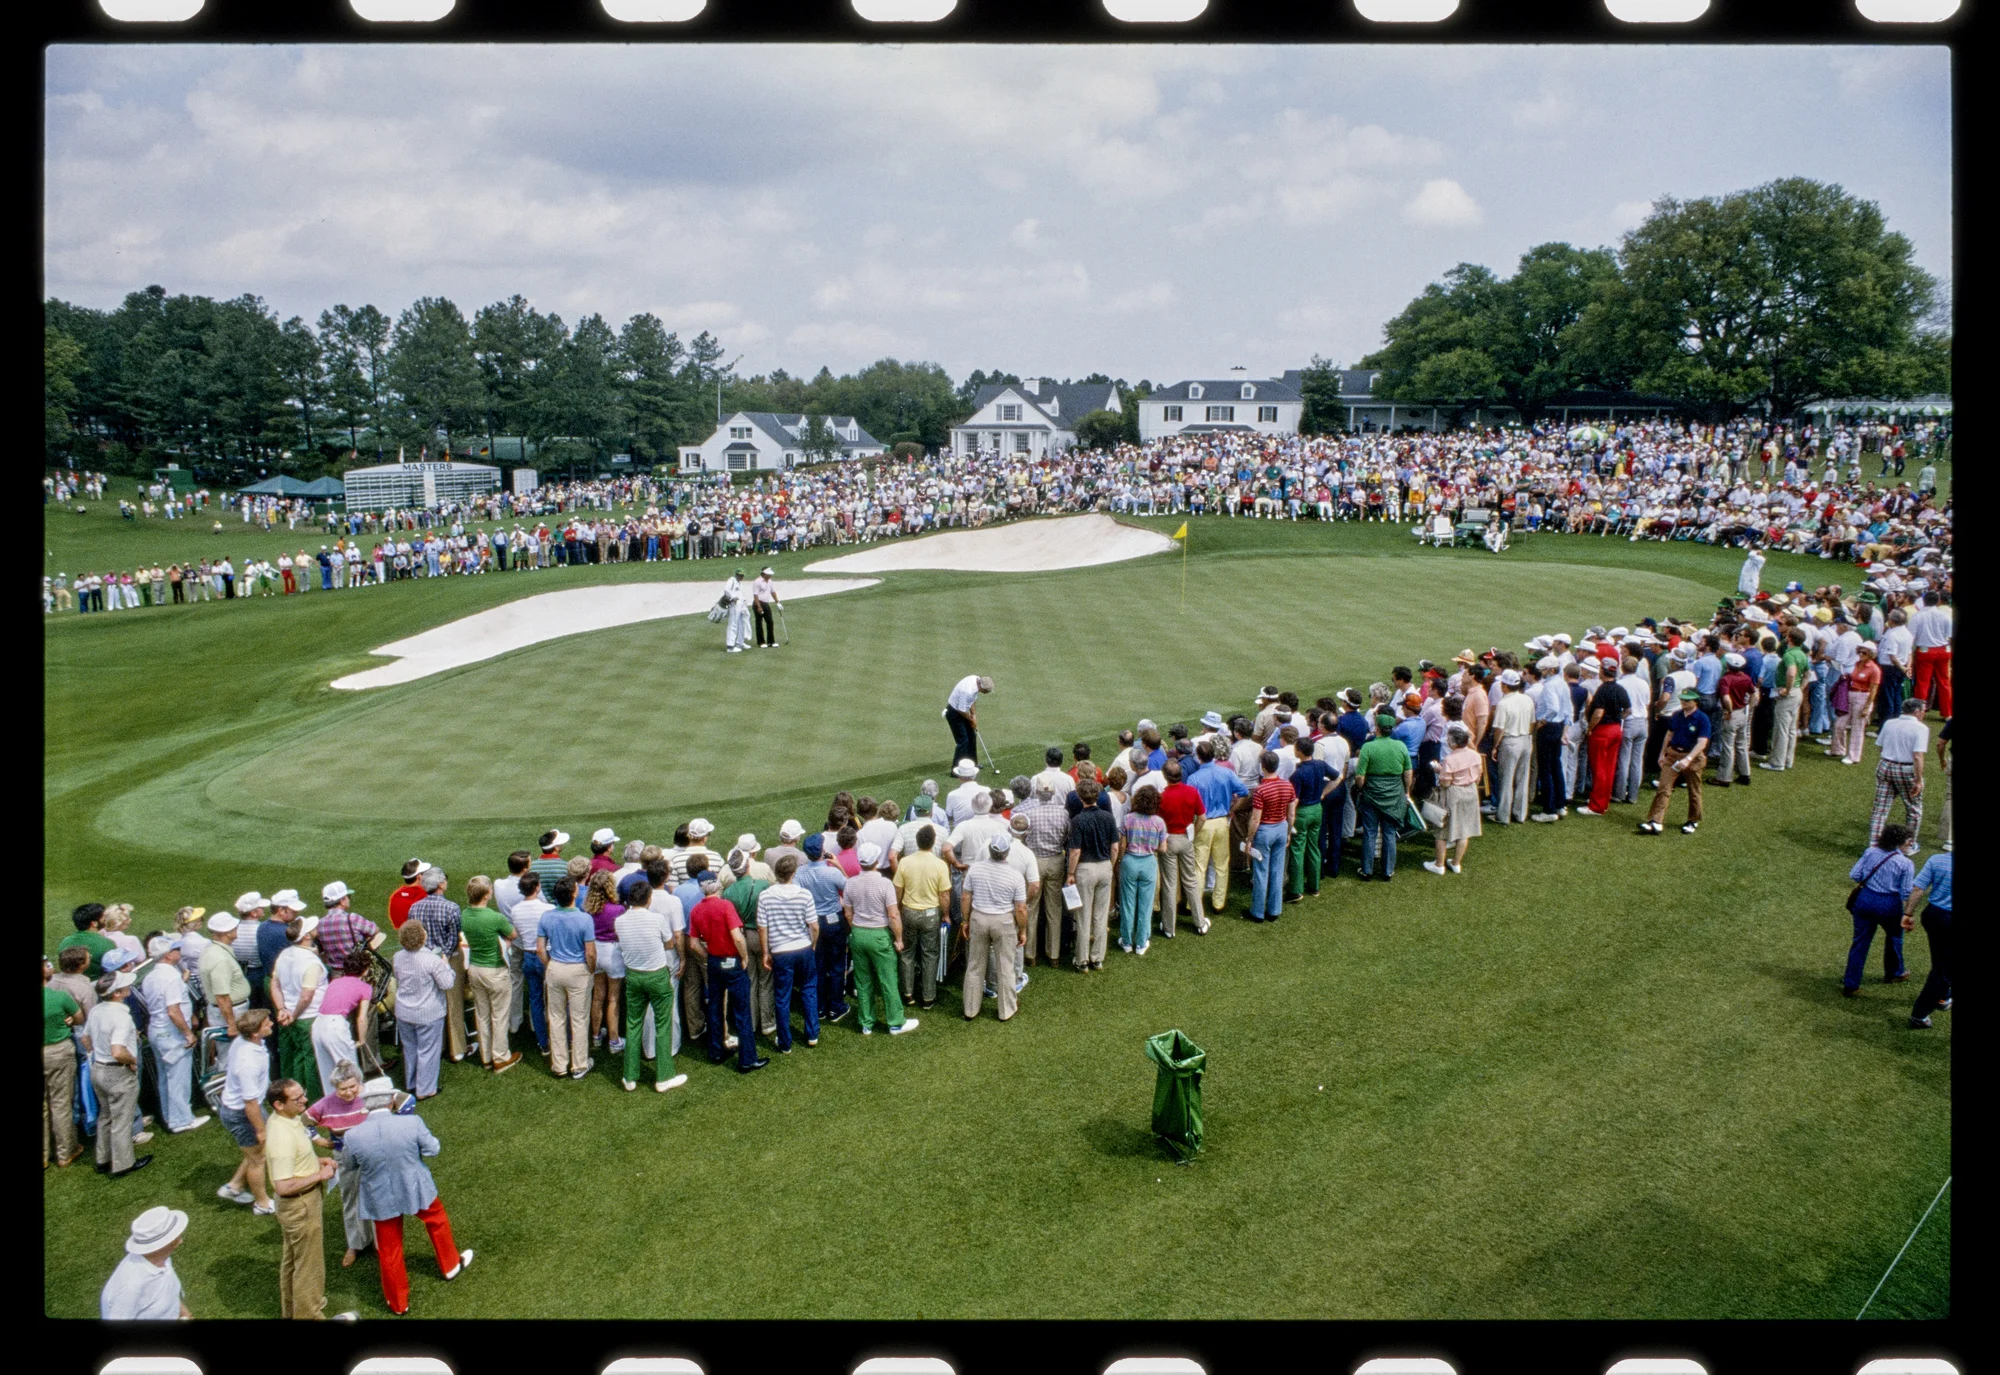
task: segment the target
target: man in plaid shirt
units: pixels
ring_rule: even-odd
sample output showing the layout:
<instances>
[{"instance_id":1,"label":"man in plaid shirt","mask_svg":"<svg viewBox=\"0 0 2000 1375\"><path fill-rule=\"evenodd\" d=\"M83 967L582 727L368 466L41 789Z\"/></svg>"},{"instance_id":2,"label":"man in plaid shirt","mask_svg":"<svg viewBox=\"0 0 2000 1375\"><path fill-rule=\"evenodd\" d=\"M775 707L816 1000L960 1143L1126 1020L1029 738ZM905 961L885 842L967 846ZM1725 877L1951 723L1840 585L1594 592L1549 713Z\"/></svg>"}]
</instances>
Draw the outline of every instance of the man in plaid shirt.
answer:
<instances>
[{"instance_id":1,"label":"man in plaid shirt","mask_svg":"<svg viewBox=\"0 0 2000 1375\"><path fill-rule=\"evenodd\" d=\"M351 889L342 881L336 880L324 886L322 893L325 909L316 932L321 950L330 969L340 969L348 953L357 947L367 948L368 944L379 932L377 924L351 911Z\"/></svg>"},{"instance_id":2,"label":"man in plaid shirt","mask_svg":"<svg viewBox=\"0 0 2000 1375\"><path fill-rule=\"evenodd\" d=\"M1030 912L1026 943L1018 953L1023 966L1036 964L1037 926L1041 931L1042 949L1050 966L1058 963L1065 911L1062 892L1066 877L1069 819L1066 807L1046 773L1035 778L1033 797L1015 807L1015 815L1026 819L1028 825L1025 840L1040 873L1039 899Z\"/></svg>"},{"instance_id":3,"label":"man in plaid shirt","mask_svg":"<svg viewBox=\"0 0 2000 1375\"><path fill-rule=\"evenodd\" d=\"M457 977L450 989L445 990L447 1047L452 1062L462 1062L467 1052L464 1009L465 1000L466 963L462 949L460 906L446 897L447 879L443 871L433 866L418 876L427 896L411 906L408 919L420 922L426 934L426 947L446 960Z\"/></svg>"}]
</instances>

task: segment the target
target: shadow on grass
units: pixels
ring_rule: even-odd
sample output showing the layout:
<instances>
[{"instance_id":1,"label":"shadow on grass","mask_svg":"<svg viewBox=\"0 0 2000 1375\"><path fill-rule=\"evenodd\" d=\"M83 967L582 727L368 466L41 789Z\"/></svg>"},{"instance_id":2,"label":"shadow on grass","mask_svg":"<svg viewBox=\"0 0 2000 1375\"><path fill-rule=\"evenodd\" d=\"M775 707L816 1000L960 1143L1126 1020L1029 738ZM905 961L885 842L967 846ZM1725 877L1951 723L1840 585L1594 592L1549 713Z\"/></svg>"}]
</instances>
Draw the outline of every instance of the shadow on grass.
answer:
<instances>
[{"instance_id":1,"label":"shadow on grass","mask_svg":"<svg viewBox=\"0 0 2000 1375\"><path fill-rule=\"evenodd\" d=\"M1153 1135L1149 1127L1131 1120L1107 1115L1085 1123L1079 1129L1079 1134L1096 1154L1115 1159L1171 1159L1170 1151Z\"/></svg>"},{"instance_id":2,"label":"shadow on grass","mask_svg":"<svg viewBox=\"0 0 2000 1375\"><path fill-rule=\"evenodd\" d=\"M1751 963L1750 969L1793 1001L1816 1008L1815 1025L1820 1035L1859 1039L1907 1057L1949 1056L1949 1044L1934 1034L1908 1029L1907 1019L1921 980L1914 976L1907 982L1893 985L1881 984L1879 937L1859 997L1843 998L1837 961L1823 974L1771 963Z\"/></svg>"}]
</instances>

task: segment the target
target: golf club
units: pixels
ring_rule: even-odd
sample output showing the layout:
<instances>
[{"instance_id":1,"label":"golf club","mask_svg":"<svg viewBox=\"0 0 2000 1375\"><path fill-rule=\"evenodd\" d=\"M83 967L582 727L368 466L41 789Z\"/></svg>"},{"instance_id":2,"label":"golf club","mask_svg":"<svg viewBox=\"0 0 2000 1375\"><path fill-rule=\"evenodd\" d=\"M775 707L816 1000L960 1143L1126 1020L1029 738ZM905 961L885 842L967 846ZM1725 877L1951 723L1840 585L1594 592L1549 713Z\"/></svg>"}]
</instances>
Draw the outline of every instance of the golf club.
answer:
<instances>
[{"instance_id":1,"label":"golf club","mask_svg":"<svg viewBox=\"0 0 2000 1375\"><path fill-rule=\"evenodd\" d=\"M975 734L982 749L986 751L989 767L993 769L996 774L998 773L997 765L994 761L989 748L985 744L982 733L975 731Z\"/></svg>"},{"instance_id":2,"label":"golf club","mask_svg":"<svg viewBox=\"0 0 2000 1375\"><path fill-rule=\"evenodd\" d=\"M776 610L780 635L779 644L783 646L789 644L789 633L784 611L782 604L776 604Z\"/></svg>"}]
</instances>

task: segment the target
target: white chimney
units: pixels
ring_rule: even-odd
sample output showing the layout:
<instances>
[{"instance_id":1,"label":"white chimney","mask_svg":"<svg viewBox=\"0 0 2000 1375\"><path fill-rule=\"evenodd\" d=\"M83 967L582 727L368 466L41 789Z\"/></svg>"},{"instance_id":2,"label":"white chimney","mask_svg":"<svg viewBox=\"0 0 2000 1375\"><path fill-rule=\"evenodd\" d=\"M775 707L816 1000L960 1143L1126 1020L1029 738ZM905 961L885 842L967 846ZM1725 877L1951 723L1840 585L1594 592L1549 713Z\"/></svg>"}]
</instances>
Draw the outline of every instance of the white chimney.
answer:
<instances>
[{"instance_id":1,"label":"white chimney","mask_svg":"<svg viewBox=\"0 0 2000 1375\"><path fill-rule=\"evenodd\" d=\"M1031 377L1025 380L1022 385L1027 392L1032 395L1039 395L1040 379Z\"/></svg>"}]
</instances>

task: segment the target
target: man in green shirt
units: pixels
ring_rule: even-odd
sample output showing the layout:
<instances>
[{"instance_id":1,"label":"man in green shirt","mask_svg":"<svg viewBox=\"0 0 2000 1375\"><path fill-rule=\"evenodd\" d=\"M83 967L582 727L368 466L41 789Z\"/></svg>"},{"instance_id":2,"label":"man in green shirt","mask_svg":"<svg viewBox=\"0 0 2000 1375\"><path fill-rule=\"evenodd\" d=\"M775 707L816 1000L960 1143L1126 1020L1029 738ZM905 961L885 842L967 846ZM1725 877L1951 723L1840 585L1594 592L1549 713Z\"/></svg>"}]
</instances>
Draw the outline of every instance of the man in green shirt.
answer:
<instances>
[{"instance_id":1,"label":"man in green shirt","mask_svg":"<svg viewBox=\"0 0 2000 1375\"><path fill-rule=\"evenodd\" d=\"M1793 765L1802 709L1807 699L1805 685L1811 669L1811 660L1804 647L1806 632L1795 624L1787 631L1787 644L1781 655L1776 677L1773 727L1768 756L1758 767L1773 770L1789 769Z\"/></svg>"},{"instance_id":2,"label":"man in green shirt","mask_svg":"<svg viewBox=\"0 0 2000 1375\"><path fill-rule=\"evenodd\" d=\"M735 908L742 923L747 947L755 1025L760 1035L776 1035L774 971L765 967L764 934L758 929L757 914L759 896L773 882L754 873L752 852L739 848L729 852L727 863L730 873L743 874L719 894Z\"/></svg>"},{"instance_id":3,"label":"man in green shirt","mask_svg":"<svg viewBox=\"0 0 2000 1375\"><path fill-rule=\"evenodd\" d=\"M233 954L232 941L241 921L233 913L223 912L210 917L206 925L211 938L198 958L197 967L206 1003L208 1027L223 1029L229 1039L237 1036L236 1018L249 1009L250 985L247 976Z\"/></svg>"},{"instance_id":4,"label":"man in green shirt","mask_svg":"<svg viewBox=\"0 0 2000 1375\"><path fill-rule=\"evenodd\" d=\"M73 1105L77 1074L77 1055L72 1040L72 1027L82 1023L85 1015L79 1003L68 992L49 986L55 970L46 958L43 965L44 1029L42 1048L45 1098L44 1169L50 1164L52 1156L57 1165L67 1167L81 1152L73 1119Z\"/></svg>"},{"instance_id":5,"label":"man in green shirt","mask_svg":"<svg viewBox=\"0 0 2000 1375\"><path fill-rule=\"evenodd\" d=\"M1372 879L1379 835L1382 852L1382 881L1391 881L1394 872L1399 834L1408 816L1414 772L1408 749L1390 734L1397 722L1393 714L1381 713L1374 718L1376 735L1362 746L1356 757L1354 780L1359 788L1359 816L1364 840L1360 874L1361 881Z\"/></svg>"},{"instance_id":6,"label":"man in green shirt","mask_svg":"<svg viewBox=\"0 0 2000 1375\"><path fill-rule=\"evenodd\" d=\"M75 908L72 915L75 932L64 938L58 947L58 955L64 948L81 947L90 951L90 960L85 972L87 977L94 980L102 976L101 957L118 946L101 929L105 907L99 903L85 903Z\"/></svg>"},{"instance_id":7,"label":"man in green shirt","mask_svg":"<svg viewBox=\"0 0 2000 1375\"><path fill-rule=\"evenodd\" d=\"M466 888L467 906L460 911L460 929L468 948L466 976L474 1006L479 1050L483 1063L493 1073L502 1073L521 1062L522 1053L509 1051L508 1038L512 980L505 959L503 942L512 942L517 932L506 916L491 906L492 880L481 874L470 879Z\"/></svg>"}]
</instances>

